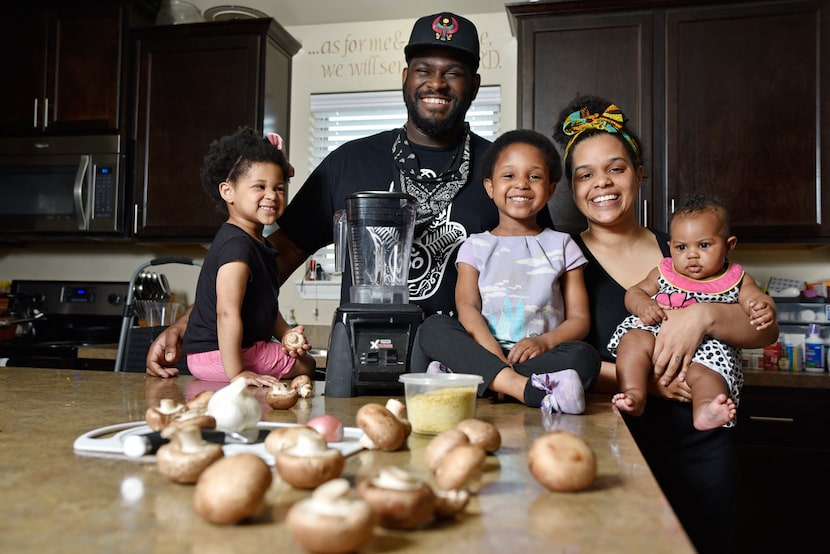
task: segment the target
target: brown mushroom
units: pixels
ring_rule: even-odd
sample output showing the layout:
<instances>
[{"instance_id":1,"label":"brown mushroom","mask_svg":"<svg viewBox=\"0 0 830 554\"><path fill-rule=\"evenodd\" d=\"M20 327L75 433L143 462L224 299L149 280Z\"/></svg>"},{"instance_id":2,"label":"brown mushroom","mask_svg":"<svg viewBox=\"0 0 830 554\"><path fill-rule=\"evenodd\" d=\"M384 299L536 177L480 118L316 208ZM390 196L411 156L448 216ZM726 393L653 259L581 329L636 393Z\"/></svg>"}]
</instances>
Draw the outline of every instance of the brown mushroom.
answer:
<instances>
[{"instance_id":1,"label":"brown mushroom","mask_svg":"<svg viewBox=\"0 0 830 554\"><path fill-rule=\"evenodd\" d=\"M369 450L377 449L385 451L393 451L399 449L404 443L407 437L406 428L402 421L385 407L376 403L367 403L360 407L356 415L356 424L365 433L360 439L360 443Z\"/></svg>"},{"instance_id":2,"label":"brown mushroom","mask_svg":"<svg viewBox=\"0 0 830 554\"><path fill-rule=\"evenodd\" d=\"M436 505L435 516L439 518L454 518L465 509L470 499L470 495L468 491L463 489L459 490L444 490L438 489L434 491L436 498Z\"/></svg>"},{"instance_id":3,"label":"brown mushroom","mask_svg":"<svg viewBox=\"0 0 830 554\"><path fill-rule=\"evenodd\" d=\"M161 446L156 454L157 467L160 473L175 482L186 484L195 483L202 472L213 463L224 456L221 444L209 443L202 439L200 428L194 425L190 425L179 428L172 426L167 427L162 433L165 438L169 438L170 442Z\"/></svg>"},{"instance_id":4,"label":"brown mushroom","mask_svg":"<svg viewBox=\"0 0 830 554\"><path fill-rule=\"evenodd\" d=\"M297 390L300 398L309 398L313 395L314 383L308 375L297 375L291 382L290 386Z\"/></svg>"},{"instance_id":5,"label":"brown mushroom","mask_svg":"<svg viewBox=\"0 0 830 554\"><path fill-rule=\"evenodd\" d=\"M435 481L439 488L445 490L452 490L469 489L475 491L483 470L486 459L486 452L481 446L469 444L463 444L454 447L445 455L435 472Z\"/></svg>"},{"instance_id":6,"label":"brown mushroom","mask_svg":"<svg viewBox=\"0 0 830 554\"><path fill-rule=\"evenodd\" d=\"M266 403L273 409L288 409L294 406L297 402L299 398L299 394L298 390L278 380L266 394Z\"/></svg>"},{"instance_id":7,"label":"brown mushroom","mask_svg":"<svg viewBox=\"0 0 830 554\"><path fill-rule=\"evenodd\" d=\"M286 520L293 539L302 547L310 552L330 554L337 554L355 551L371 539L375 524L373 513L368 503L361 499L349 497L350 486L347 480L339 478L328 481L317 488L309 498L299 501L290 508Z\"/></svg>"},{"instance_id":8,"label":"brown mushroom","mask_svg":"<svg viewBox=\"0 0 830 554\"><path fill-rule=\"evenodd\" d=\"M149 427L155 431L160 431L172 421L175 415L179 414L185 410L185 405L177 402L169 398L162 398L158 407L149 407L145 413L145 419Z\"/></svg>"},{"instance_id":9,"label":"brown mushroom","mask_svg":"<svg viewBox=\"0 0 830 554\"><path fill-rule=\"evenodd\" d=\"M368 502L376 516L379 526L391 529L414 529L421 526L431 519L435 511L436 499L432 489L425 483L415 478L408 472L400 468L394 466L381 469L379 474L374 478L361 481L356 488L359 496Z\"/></svg>"},{"instance_id":10,"label":"brown mushroom","mask_svg":"<svg viewBox=\"0 0 830 554\"><path fill-rule=\"evenodd\" d=\"M411 424L408 419L405 418L406 407L404 403L396 399L388 399L385 405L386 409L395 415L403 424L406 437L407 437L411 434L412 428Z\"/></svg>"},{"instance_id":11,"label":"brown mushroom","mask_svg":"<svg viewBox=\"0 0 830 554\"><path fill-rule=\"evenodd\" d=\"M285 482L294 487L304 489L312 489L329 480L339 477L345 465L345 458L339 450L328 447L324 436L308 427L306 432L299 434L296 445L281 451L275 457L275 466L279 474Z\"/></svg>"},{"instance_id":12,"label":"brown mushroom","mask_svg":"<svg viewBox=\"0 0 830 554\"><path fill-rule=\"evenodd\" d=\"M302 426L289 426L285 427L278 427L269 432L264 441L264 446L267 452L275 456L279 453L296 445L300 435L309 431L316 432L312 429Z\"/></svg>"},{"instance_id":13,"label":"brown mushroom","mask_svg":"<svg viewBox=\"0 0 830 554\"><path fill-rule=\"evenodd\" d=\"M495 453L501 446L501 436L496 426L491 423L475 418L471 418L461 421L456 428L466 434L471 444L476 444L482 447L488 453Z\"/></svg>"},{"instance_id":14,"label":"brown mushroom","mask_svg":"<svg viewBox=\"0 0 830 554\"><path fill-rule=\"evenodd\" d=\"M282 341L283 346L289 350L295 350L303 347L306 341L305 336L300 332L296 330L289 330L283 337Z\"/></svg>"},{"instance_id":15,"label":"brown mushroom","mask_svg":"<svg viewBox=\"0 0 830 554\"><path fill-rule=\"evenodd\" d=\"M177 428L179 429L190 426L195 426L201 429L215 429L216 425L216 421L214 417L206 414L202 411L192 410L185 410L175 415L168 425L162 432L171 428Z\"/></svg>"},{"instance_id":16,"label":"brown mushroom","mask_svg":"<svg viewBox=\"0 0 830 554\"><path fill-rule=\"evenodd\" d=\"M193 498L193 508L196 514L213 524L233 524L257 513L262 506L263 499L272 482L272 473L266 462L257 455L250 453L241 453L236 455L221 458L202 472L195 486Z\"/></svg>"},{"instance_id":17,"label":"brown mushroom","mask_svg":"<svg viewBox=\"0 0 830 554\"><path fill-rule=\"evenodd\" d=\"M557 430L548 432L536 439L531 445L528 451L528 466L534 478L547 488L553 491L574 492L587 488L595 480L597 473L597 463L595 454L589 445L579 436L566 431Z\"/></svg>"},{"instance_id":18,"label":"brown mushroom","mask_svg":"<svg viewBox=\"0 0 830 554\"><path fill-rule=\"evenodd\" d=\"M186 402L186 406L187 410L206 411L208 403L211 397L215 392L212 390L204 390L193 397L190 401Z\"/></svg>"},{"instance_id":19,"label":"brown mushroom","mask_svg":"<svg viewBox=\"0 0 830 554\"><path fill-rule=\"evenodd\" d=\"M440 433L431 439L425 450L425 462L430 471L435 472L446 454L454 447L463 444L469 444L469 437L462 431L458 429L449 429Z\"/></svg>"}]
</instances>

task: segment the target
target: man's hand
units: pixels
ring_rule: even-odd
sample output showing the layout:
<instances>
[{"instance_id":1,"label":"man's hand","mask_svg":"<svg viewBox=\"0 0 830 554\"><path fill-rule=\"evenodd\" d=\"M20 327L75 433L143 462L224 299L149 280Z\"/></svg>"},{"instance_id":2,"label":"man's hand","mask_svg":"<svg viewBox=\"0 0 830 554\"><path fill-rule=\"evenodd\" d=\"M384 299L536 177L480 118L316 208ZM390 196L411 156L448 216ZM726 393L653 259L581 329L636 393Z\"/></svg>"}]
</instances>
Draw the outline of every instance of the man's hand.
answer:
<instances>
[{"instance_id":1,"label":"man's hand","mask_svg":"<svg viewBox=\"0 0 830 554\"><path fill-rule=\"evenodd\" d=\"M163 378L174 377L178 375L179 371L174 365L178 362L182 354L180 348L183 334L185 327L180 327L177 322L166 329L154 340L149 349L146 359L146 370L147 374Z\"/></svg>"}]
</instances>

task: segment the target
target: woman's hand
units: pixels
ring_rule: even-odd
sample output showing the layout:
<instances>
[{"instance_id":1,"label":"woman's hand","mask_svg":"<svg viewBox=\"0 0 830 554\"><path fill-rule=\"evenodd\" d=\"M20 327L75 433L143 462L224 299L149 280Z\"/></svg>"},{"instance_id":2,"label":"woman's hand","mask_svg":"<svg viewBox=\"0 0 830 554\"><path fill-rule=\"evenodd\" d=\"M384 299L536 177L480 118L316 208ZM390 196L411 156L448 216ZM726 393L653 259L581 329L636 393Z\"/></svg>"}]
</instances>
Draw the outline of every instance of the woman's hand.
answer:
<instances>
[{"instance_id":1,"label":"woman's hand","mask_svg":"<svg viewBox=\"0 0 830 554\"><path fill-rule=\"evenodd\" d=\"M655 340L655 345L652 359L655 375L662 386L669 386L673 380L685 381L685 376L694 354L704 338L708 327L705 318L705 311L697 308L707 305L701 303L678 310L668 310L666 320L662 323L660 331Z\"/></svg>"}]
</instances>

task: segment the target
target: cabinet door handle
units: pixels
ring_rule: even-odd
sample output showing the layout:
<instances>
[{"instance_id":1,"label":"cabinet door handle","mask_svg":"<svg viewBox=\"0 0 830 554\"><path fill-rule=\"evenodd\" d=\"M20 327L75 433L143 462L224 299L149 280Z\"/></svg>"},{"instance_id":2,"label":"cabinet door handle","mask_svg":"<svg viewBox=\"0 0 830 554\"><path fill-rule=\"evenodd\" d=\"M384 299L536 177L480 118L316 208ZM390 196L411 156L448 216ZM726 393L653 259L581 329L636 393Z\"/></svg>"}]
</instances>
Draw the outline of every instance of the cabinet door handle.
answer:
<instances>
[{"instance_id":1,"label":"cabinet door handle","mask_svg":"<svg viewBox=\"0 0 830 554\"><path fill-rule=\"evenodd\" d=\"M645 227L649 226L648 225L648 201L644 199L643 202L643 210L642 225Z\"/></svg>"},{"instance_id":2,"label":"cabinet door handle","mask_svg":"<svg viewBox=\"0 0 830 554\"><path fill-rule=\"evenodd\" d=\"M33 101L34 106L33 117L33 127L37 129L38 113L38 98L34 98L34 103Z\"/></svg>"},{"instance_id":3,"label":"cabinet door handle","mask_svg":"<svg viewBox=\"0 0 830 554\"><path fill-rule=\"evenodd\" d=\"M785 417L763 416L750 416L749 419L753 421L764 421L771 422L790 423L794 423L795 419L791 417Z\"/></svg>"},{"instance_id":4,"label":"cabinet door handle","mask_svg":"<svg viewBox=\"0 0 830 554\"><path fill-rule=\"evenodd\" d=\"M44 99L43 121L43 128L46 129L48 125L48 109L49 103L48 98Z\"/></svg>"}]
</instances>

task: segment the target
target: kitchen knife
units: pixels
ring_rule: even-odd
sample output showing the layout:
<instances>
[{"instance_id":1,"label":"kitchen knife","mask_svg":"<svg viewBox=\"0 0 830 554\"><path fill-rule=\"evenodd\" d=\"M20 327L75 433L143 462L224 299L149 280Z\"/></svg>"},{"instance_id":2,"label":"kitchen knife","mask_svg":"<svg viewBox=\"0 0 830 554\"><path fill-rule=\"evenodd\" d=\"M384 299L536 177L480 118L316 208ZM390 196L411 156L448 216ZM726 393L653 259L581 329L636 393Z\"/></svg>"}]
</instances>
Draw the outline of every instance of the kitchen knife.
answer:
<instances>
[{"instance_id":1,"label":"kitchen knife","mask_svg":"<svg viewBox=\"0 0 830 554\"><path fill-rule=\"evenodd\" d=\"M154 455L162 445L169 443L169 439L162 437L161 432L152 432L139 435L131 435L126 437L123 442L123 452L125 456L136 458L146 455ZM201 432L203 440L213 443L224 444L228 436L225 432L208 429L202 429Z\"/></svg>"}]
</instances>

